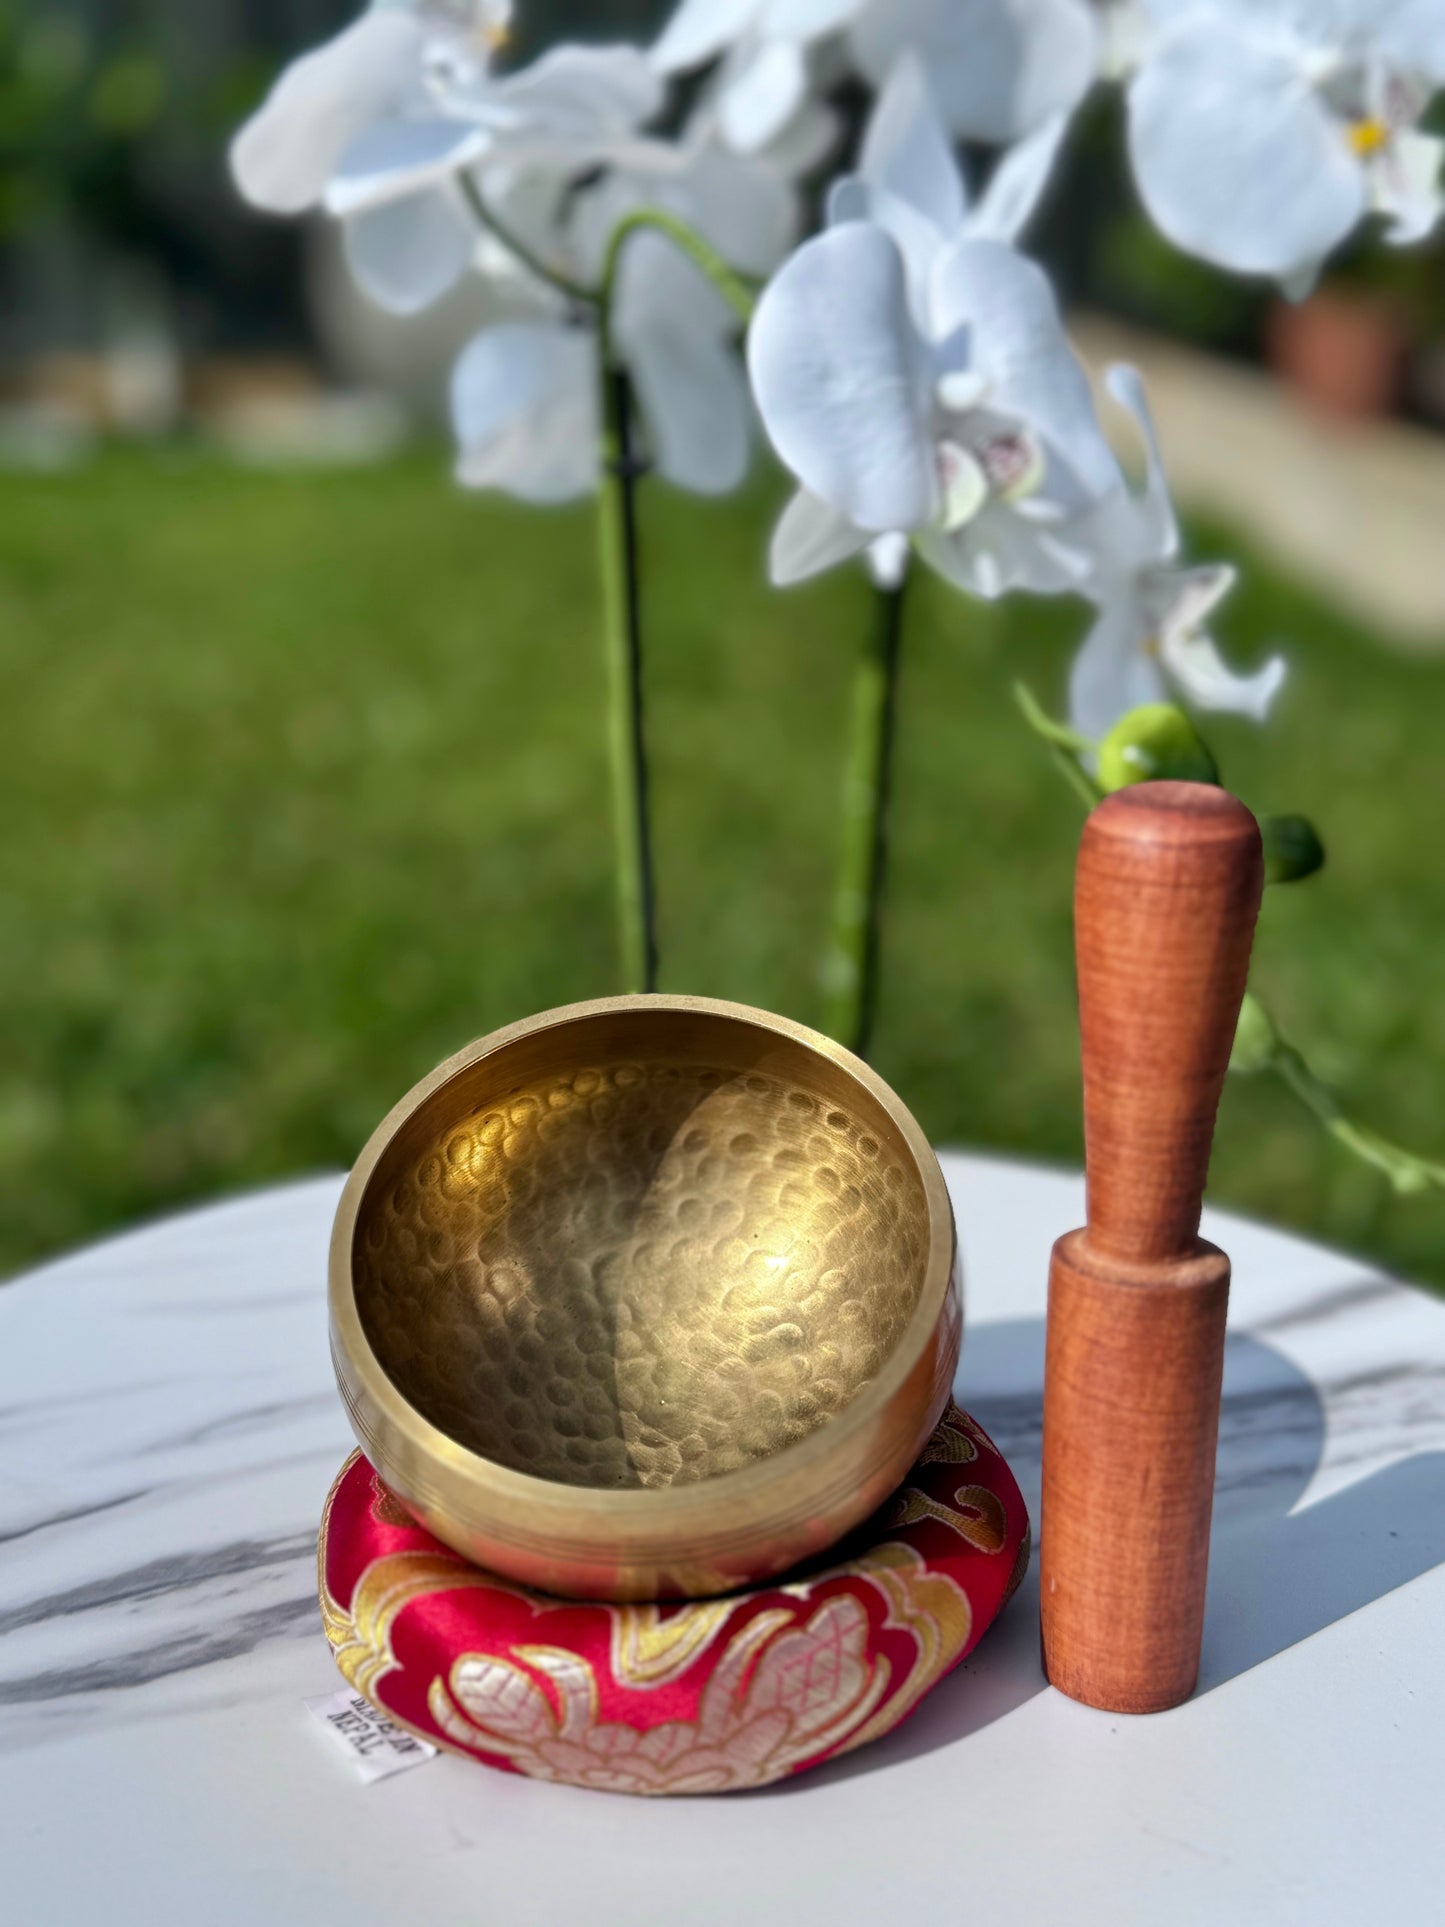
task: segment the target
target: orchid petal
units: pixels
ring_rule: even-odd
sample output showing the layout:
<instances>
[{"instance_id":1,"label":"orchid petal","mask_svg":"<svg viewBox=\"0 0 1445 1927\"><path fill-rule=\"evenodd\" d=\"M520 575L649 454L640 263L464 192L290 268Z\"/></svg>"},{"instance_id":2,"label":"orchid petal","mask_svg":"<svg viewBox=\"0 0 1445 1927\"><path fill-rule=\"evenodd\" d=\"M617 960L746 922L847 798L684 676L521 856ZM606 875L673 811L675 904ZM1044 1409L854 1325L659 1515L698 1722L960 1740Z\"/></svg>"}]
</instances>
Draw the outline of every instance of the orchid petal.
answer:
<instances>
[{"instance_id":1,"label":"orchid petal","mask_svg":"<svg viewBox=\"0 0 1445 1927\"><path fill-rule=\"evenodd\" d=\"M786 125L768 144L759 158L786 181L793 182L811 173L826 160L838 144L842 123L839 115L810 95L791 117Z\"/></svg>"},{"instance_id":2,"label":"orchid petal","mask_svg":"<svg viewBox=\"0 0 1445 1927\"><path fill-rule=\"evenodd\" d=\"M940 523L945 533L952 535L974 519L989 499L990 490L987 476L982 465L972 452L951 441L945 440L939 444L937 453L942 491Z\"/></svg>"},{"instance_id":3,"label":"orchid petal","mask_svg":"<svg viewBox=\"0 0 1445 1927\"><path fill-rule=\"evenodd\" d=\"M1079 562L1053 540L1047 524L1039 523L1016 508L988 500L970 522L951 534L935 527L919 532L914 544L923 560L954 585L990 601L1015 588L1047 595L1066 592L1078 587Z\"/></svg>"},{"instance_id":4,"label":"orchid petal","mask_svg":"<svg viewBox=\"0 0 1445 1927\"><path fill-rule=\"evenodd\" d=\"M1187 10L1193 0L1108 0L1095 11L1098 39L1095 69L1100 80L1117 83L1127 81L1137 69L1146 53L1152 34L1166 24L1169 17Z\"/></svg>"},{"instance_id":5,"label":"orchid petal","mask_svg":"<svg viewBox=\"0 0 1445 1927\"><path fill-rule=\"evenodd\" d=\"M1445 152L1445 140L1406 128L1393 135L1388 154L1372 172L1372 205L1388 219L1385 238L1391 245L1404 246L1425 238L1435 228L1445 208L1445 196L1441 187L1441 167Z\"/></svg>"},{"instance_id":6,"label":"orchid petal","mask_svg":"<svg viewBox=\"0 0 1445 1927\"><path fill-rule=\"evenodd\" d=\"M921 334L929 331L933 271L944 239L931 221L908 202L856 174L836 180L827 193L826 214L829 226L851 222L868 222L888 233L898 247L905 262L910 310Z\"/></svg>"},{"instance_id":7,"label":"orchid petal","mask_svg":"<svg viewBox=\"0 0 1445 1927\"><path fill-rule=\"evenodd\" d=\"M1111 395L1131 414L1144 446L1146 461L1144 491L1136 500L1141 550L1155 560L1166 560L1178 552L1179 533L1162 458L1162 453L1142 377L1136 369L1125 364L1115 364L1106 371L1105 381Z\"/></svg>"},{"instance_id":8,"label":"orchid petal","mask_svg":"<svg viewBox=\"0 0 1445 1927\"><path fill-rule=\"evenodd\" d=\"M650 60L660 74L682 73L710 61L752 25L763 0L682 0L651 49Z\"/></svg>"},{"instance_id":9,"label":"orchid petal","mask_svg":"<svg viewBox=\"0 0 1445 1927\"><path fill-rule=\"evenodd\" d=\"M1158 627L1158 654L1164 668L1194 706L1202 710L1240 714L1262 722L1287 673L1285 659L1276 655L1251 675L1240 675L1227 667L1203 626L1210 612L1234 582L1234 571L1223 564L1175 573L1171 604Z\"/></svg>"},{"instance_id":10,"label":"orchid petal","mask_svg":"<svg viewBox=\"0 0 1445 1927\"><path fill-rule=\"evenodd\" d=\"M388 312L405 315L419 313L446 294L462 277L474 257L477 235L468 213L451 187L428 190L363 211L344 223L344 243L347 262L363 292Z\"/></svg>"},{"instance_id":11,"label":"orchid petal","mask_svg":"<svg viewBox=\"0 0 1445 1927\"><path fill-rule=\"evenodd\" d=\"M966 365L949 366L944 359L953 349L953 343L944 343L937 349L941 365L946 368L936 382L935 393L940 406L949 412L964 413L981 407L988 390L988 380L981 372ZM966 357L969 334L965 327L958 339L958 352Z\"/></svg>"},{"instance_id":12,"label":"orchid petal","mask_svg":"<svg viewBox=\"0 0 1445 1927\"><path fill-rule=\"evenodd\" d=\"M790 37L806 42L843 28L859 9L862 0L764 0L761 22L764 31L773 35Z\"/></svg>"},{"instance_id":13,"label":"orchid petal","mask_svg":"<svg viewBox=\"0 0 1445 1927\"><path fill-rule=\"evenodd\" d=\"M728 341L736 333L736 321L730 308L714 285L664 237L655 232L641 231L632 237L620 266L612 319L614 338L624 352L660 327L717 341Z\"/></svg>"},{"instance_id":14,"label":"orchid petal","mask_svg":"<svg viewBox=\"0 0 1445 1927\"><path fill-rule=\"evenodd\" d=\"M749 369L764 425L780 457L807 488L869 532L919 529L932 521L937 505L937 483L930 437L927 356L909 317L903 260L889 236L866 224L850 223L816 236L789 259L762 296L749 333Z\"/></svg>"},{"instance_id":15,"label":"orchid petal","mask_svg":"<svg viewBox=\"0 0 1445 1927\"><path fill-rule=\"evenodd\" d=\"M866 183L907 204L933 226L940 237L951 237L963 222L966 200L960 169L935 104L921 61L912 49L906 49L895 64L873 110L864 135L858 171Z\"/></svg>"},{"instance_id":16,"label":"orchid petal","mask_svg":"<svg viewBox=\"0 0 1445 1927\"><path fill-rule=\"evenodd\" d=\"M825 216L827 225L834 226L853 221L871 222L882 225L878 217L878 208L881 197L869 183L856 174L840 176L830 184L825 197Z\"/></svg>"},{"instance_id":17,"label":"orchid petal","mask_svg":"<svg viewBox=\"0 0 1445 1927\"><path fill-rule=\"evenodd\" d=\"M1413 71L1429 82L1431 91L1445 85L1445 11L1436 0L1374 0L1362 11L1375 44L1387 61L1407 71Z\"/></svg>"},{"instance_id":18,"label":"orchid petal","mask_svg":"<svg viewBox=\"0 0 1445 1927\"><path fill-rule=\"evenodd\" d=\"M1100 428L1088 380L1065 335L1052 286L1043 271L1000 241L966 239L943 251L934 269L932 322L937 336L952 336L967 327L971 365L988 379L990 408L1028 423L1063 461L1071 478L1090 496L1103 495L1117 482L1117 465Z\"/></svg>"},{"instance_id":19,"label":"orchid petal","mask_svg":"<svg viewBox=\"0 0 1445 1927\"><path fill-rule=\"evenodd\" d=\"M627 364L647 428L652 454L659 472L680 487L706 496L731 492L745 477L749 461L751 412L746 381L738 357L730 345L706 333L661 323L639 332L627 355Z\"/></svg>"},{"instance_id":20,"label":"orchid petal","mask_svg":"<svg viewBox=\"0 0 1445 1927\"><path fill-rule=\"evenodd\" d=\"M1016 241L1035 211L1051 177L1062 141L1069 124L1069 116L1059 112L1044 122L1037 131L1016 143L1001 157L969 222L969 234L975 238L992 238L1011 243Z\"/></svg>"},{"instance_id":21,"label":"orchid petal","mask_svg":"<svg viewBox=\"0 0 1445 1927\"><path fill-rule=\"evenodd\" d=\"M1121 717L1140 706L1165 700L1168 691L1159 662L1144 649L1148 633L1134 599L1127 593L1102 609L1075 657L1069 677L1069 721L1074 730L1094 741L1101 739Z\"/></svg>"},{"instance_id":22,"label":"orchid petal","mask_svg":"<svg viewBox=\"0 0 1445 1927\"><path fill-rule=\"evenodd\" d=\"M1000 145L1028 134L1059 112L1070 113L1092 83L1096 67L1096 27L1087 0L872 0L849 29L850 44L860 69L876 85L881 84L902 48L912 46L920 53L947 124L961 137Z\"/></svg>"},{"instance_id":23,"label":"orchid petal","mask_svg":"<svg viewBox=\"0 0 1445 1927\"><path fill-rule=\"evenodd\" d=\"M1160 641L1161 650L1166 650L1170 640L1202 627L1237 581L1237 571L1230 564L1214 563L1186 569L1170 568L1141 571L1139 579L1143 606Z\"/></svg>"},{"instance_id":24,"label":"orchid petal","mask_svg":"<svg viewBox=\"0 0 1445 1927\"><path fill-rule=\"evenodd\" d=\"M396 110L419 80L424 34L414 17L393 10L366 14L347 30L287 67L258 111L241 128L230 148L230 168L240 192L252 204L279 214L300 213L318 202L341 155L357 134L382 113Z\"/></svg>"},{"instance_id":25,"label":"orchid petal","mask_svg":"<svg viewBox=\"0 0 1445 1927\"><path fill-rule=\"evenodd\" d=\"M1336 118L1315 89L1304 84L1292 49L1240 33L1221 34L1207 16L1191 17L1159 40L1129 89L1129 145L1138 188L1152 219L1170 241L1192 253L1234 271L1290 277L1322 259L1354 226L1366 207L1366 175Z\"/></svg>"},{"instance_id":26,"label":"orchid petal","mask_svg":"<svg viewBox=\"0 0 1445 1927\"><path fill-rule=\"evenodd\" d=\"M452 418L459 445L456 478L468 487L498 487L523 499L540 503L564 501L589 492L596 486L599 424L596 394L596 341L584 331L540 324L504 323L485 330L466 347L453 372L451 394Z\"/></svg>"},{"instance_id":27,"label":"orchid petal","mask_svg":"<svg viewBox=\"0 0 1445 1927\"><path fill-rule=\"evenodd\" d=\"M553 144L586 144L612 140L633 130L657 112L663 101L663 86L652 64L641 50L627 45L595 46L567 43L553 47L528 66L493 84L493 95L508 108L534 122Z\"/></svg>"},{"instance_id":28,"label":"orchid petal","mask_svg":"<svg viewBox=\"0 0 1445 1927\"><path fill-rule=\"evenodd\" d=\"M775 586L787 586L814 576L862 552L871 545L868 533L805 489L799 489L788 502L774 530L769 551L769 578ZM880 543L892 539L882 535L875 540Z\"/></svg>"},{"instance_id":29,"label":"orchid petal","mask_svg":"<svg viewBox=\"0 0 1445 1927\"><path fill-rule=\"evenodd\" d=\"M875 588L887 591L895 591L902 587L907 574L913 548L908 537L897 531L875 537L865 552L865 563L869 577Z\"/></svg>"},{"instance_id":30,"label":"orchid petal","mask_svg":"<svg viewBox=\"0 0 1445 1927\"><path fill-rule=\"evenodd\" d=\"M1275 697L1288 672L1283 657L1274 657L1253 675L1239 675L1224 664L1212 639L1205 633L1178 636L1163 654L1165 666L1192 703L1201 710L1239 714L1263 722Z\"/></svg>"},{"instance_id":31,"label":"orchid petal","mask_svg":"<svg viewBox=\"0 0 1445 1927\"><path fill-rule=\"evenodd\" d=\"M562 217L569 198L566 178L549 169L488 163L485 176L485 202L510 235L515 236L531 253L545 261L563 262L566 258L566 239L562 231ZM478 240L505 255L505 245L484 230L478 229ZM520 266L513 255L514 268Z\"/></svg>"},{"instance_id":32,"label":"orchid petal","mask_svg":"<svg viewBox=\"0 0 1445 1927\"><path fill-rule=\"evenodd\" d=\"M788 182L775 168L714 143L702 148L678 178L675 192L692 224L731 266L746 274L767 275L775 269L796 238L800 217L799 198Z\"/></svg>"},{"instance_id":33,"label":"orchid petal","mask_svg":"<svg viewBox=\"0 0 1445 1927\"><path fill-rule=\"evenodd\" d=\"M792 40L776 39L763 42L729 73L719 101L719 123L726 142L741 153L754 154L782 135L793 115L802 108L807 99L808 77L802 45Z\"/></svg>"},{"instance_id":34,"label":"orchid petal","mask_svg":"<svg viewBox=\"0 0 1445 1927\"><path fill-rule=\"evenodd\" d=\"M343 217L446 181L485 152L494 138L490 129L456 120L385 120L361 131L341 156L323 197L328 213Z\"/></svg>"}]
</instances>

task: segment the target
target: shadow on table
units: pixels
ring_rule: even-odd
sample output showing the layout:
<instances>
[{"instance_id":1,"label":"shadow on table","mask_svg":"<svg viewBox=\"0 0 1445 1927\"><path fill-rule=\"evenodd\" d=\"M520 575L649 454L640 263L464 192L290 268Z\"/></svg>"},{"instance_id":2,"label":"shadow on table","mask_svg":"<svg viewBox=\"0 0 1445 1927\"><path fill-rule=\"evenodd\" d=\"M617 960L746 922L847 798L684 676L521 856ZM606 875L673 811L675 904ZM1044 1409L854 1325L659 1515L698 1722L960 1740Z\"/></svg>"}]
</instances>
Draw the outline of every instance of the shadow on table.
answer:
<instances>
[{"instance_id":1,"label":"shadow on table","mask_svg":"<svg viewBox=\"0 0 1445 1927\"><path fill-rule=\"evenodd\" d=\"M1260 1338L1242 1332L1227 1339L1205 1632L1198 1692L1206 1693L1445 1561L1445 1454L1434 1450L1361 1476L1358 1482L1290 1516L1322 1460L1327 1414L1318 1390L1290 1359ZM861 1754L848 1756L792 1784L800 1791L829 1779L874 1770L954 1743L1011 1712L1045 1688L1039 1657L1037 1563L1016 1599L976 1652L934 1690L905 1726ZM1010 1462L1037 1526L1039 1505L1044 1323L1037 1319L974 1327L968 1333L958 1395ZM1366 1429L1357 1454L1365 1462L1374 1455ZM1332 1442L1336 1461L1349 1439Z\"/></svg>"}]
</instances>

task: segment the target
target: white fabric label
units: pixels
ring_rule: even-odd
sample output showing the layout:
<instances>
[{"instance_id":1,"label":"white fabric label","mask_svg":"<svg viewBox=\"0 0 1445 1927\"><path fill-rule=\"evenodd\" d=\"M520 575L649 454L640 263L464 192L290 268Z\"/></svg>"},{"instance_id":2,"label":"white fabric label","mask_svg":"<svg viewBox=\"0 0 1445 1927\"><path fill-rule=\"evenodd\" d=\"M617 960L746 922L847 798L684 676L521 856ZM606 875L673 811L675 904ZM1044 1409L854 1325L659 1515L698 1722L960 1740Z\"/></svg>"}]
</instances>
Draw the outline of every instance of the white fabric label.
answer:
<instances>
[{"instance_id":1,"label":"white fabric label","mask_svg":"<svg viewBox=\"0 0 1445 1927\"><path fill-rule=\"evenodd\" d=\"M439 1749L394 1724L351 1689L306 1699L305 1708L326 1728L336 1745L346 1753L358 1778L366 1785L434 1758Z\"/></svg>"}]
</instances>

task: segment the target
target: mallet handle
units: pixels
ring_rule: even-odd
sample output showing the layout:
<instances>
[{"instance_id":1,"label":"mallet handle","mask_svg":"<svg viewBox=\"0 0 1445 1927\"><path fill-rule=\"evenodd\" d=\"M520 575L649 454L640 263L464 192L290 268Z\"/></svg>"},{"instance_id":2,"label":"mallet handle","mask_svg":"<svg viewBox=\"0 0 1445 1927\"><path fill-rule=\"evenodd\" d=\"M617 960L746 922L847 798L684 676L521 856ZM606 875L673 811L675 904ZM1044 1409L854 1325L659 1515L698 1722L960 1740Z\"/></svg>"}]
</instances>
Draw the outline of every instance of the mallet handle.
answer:
<instances>
[{"instance_id":1,"label":"mallet handle","mask_svg":"<svg viewBox=\"0 0 1445 1927\"><path fill-rule=\"evenodd\" d=\"M1084 1083L1088 1224L1056 1244L1051 1271L1045 1389L1041 1570L1044 1661L1050 1680L1074 1697L1116 1711L1156 1711L1188 1697L1196 1679L1202 1628L1229 1266L1224 1254L1198 1240L1198 1225L1217 1107L1243 991L1262 884L1262 853L1255 819L1235 798L1212 786L1164 782L1131 786L1100 803L1085 825L1077 873L1075 915Z\"/></svg>"}]
</instances>

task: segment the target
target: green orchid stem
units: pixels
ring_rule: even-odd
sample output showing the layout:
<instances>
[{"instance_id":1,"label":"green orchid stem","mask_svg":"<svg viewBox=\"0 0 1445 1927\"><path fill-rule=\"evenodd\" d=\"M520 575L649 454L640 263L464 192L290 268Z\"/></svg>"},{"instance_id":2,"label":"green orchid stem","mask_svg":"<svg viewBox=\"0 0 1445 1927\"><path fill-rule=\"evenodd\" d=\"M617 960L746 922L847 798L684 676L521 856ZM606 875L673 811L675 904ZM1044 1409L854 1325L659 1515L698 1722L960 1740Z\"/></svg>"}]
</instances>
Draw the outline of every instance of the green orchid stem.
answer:
<instances>
[{"instance_id":1,"label":"green orchid stem","mask_svg":"<svg viewBox=\"0 0 1445 1927\"><path fill-rule=\"evenodd\" d=\"M454 178L479 226L494 237L532 273L573 300L595 306L602 300L599 293L542 258L529 244L520 239L489 207L470 173L463 169Z\"/></svg>"},{"instance_id":2,"label":"green orchid stem","mask_svg":"<svg viewBox=\"0 0 1445 1927\"><path fill-rule=\"evenodd\" d=\"M608 240L598 291L589 297L597 308L602 392L602 472L598 519L604 610L604 628L611 694L611 740L618 861L618 916L624 980L629 990L652 992L657 982L655 899L646 760L635 485L640 468L632 443L630 385L615 348L614 317L621 262L628 241L640 231L656 231L670 240L716 287L745 325L755 303L751 290L698 234L663 209L643 208L623 217Z\"/></svg>"},{"instance_id":3,"label":"green orchid stem","mask_svg":"<svg viewBox=\"0 0 1445 1927\"><path fill-rule=\"evenodd\" d=\"M645 739L635 484L639 472L632 444L630 386L625 372L609 362L605 327L601 365L602 405L602 468L598 497L598 527L604 639L609 685L610 746L617 861L617 909L620 959L624 986L630 992L653 992L658 984L655 900Z\"/></svg>"},{"instance_id":4,"label":"green orchid stem","mask_svg":"<svg viewBox=\"0 0 1445 1927\"><path fill-rule=\"evenodd\" d=\"M1097 744L1078 732L1047 715L1026 683L1017 680L1012 687L1016 702L1028 724L1044 741L1077 757L1091 753L1097 749Z\"/></svg>"},{"instance_id":5,"label":"green orchid stem","mask_svg":"<svg viewBox=\"0 0 1445 1927\"><path fill-rule=\"evenodd\" d=\"M643 207L624 216L609 236L598 287L589 286L547 260L517 234L489 206L470 172L462 169L454 178L478 225L493 236L534 275L576 301L607 310L611 308L621 257L628 240L639 231L650 230L663 235L698 268L721 294L744 327L752 319L758 290L727 264L714 248L688 224L661 207Z\"/></svg>"},{"instance_id":6,"label":"green orchid stem","mask_svg":"<svg viewBox=\"0 0 1445 1927\"><path fill-rule=\"evenodd\" d=\"M1081 758L1095 750L1096 744L1050 717L1044 712L1028 685L1019 680L1012 685L1015 700L1026 722L1045 745L1055 766L1088 811L1101 799L1102 792L1085 771Z\"/></svg>"},{"instance_id":7,"label":"green orchid stem","mask_svg":"<svg viewBox=\"0 0 1445 1927\"><path fill-rule=\"evenodd\" d=\"M645 732L635 483L642 469L632 440L630 382L615 350L613 322L620 266L628 239L644 229L662 234L708 278L745 327L755 306L755 293L695 231L662 208L641 208L624 217L609 236L598 287L590 287L544 259L493 213L469 171L455 177L476 221L539 279L595 312L598 329L601 437L601 472L598 496L598 535L604 635L609 685L609 729L617 858L617 905L620 959L624 986L631 992L653 992L657 983L657 943Z\"/></svg>"},{"instance_id":8,"label":"green orchid stem","mask_svg":"<svg viewBox=\"0 0 1445 1927\"><path fill-rule=\"evenodd\" d=\"M612 310L620 248L628 231L640 224L635 216L621 224L610 239L601 287L591 288L542 258L491 210L469 171L455 177L475 220L544 283L596 312L601 434L597 530L604 641L609 689L609 740L616 853L616 898L619 959L624 989L649 994L657 985L656 916L645 741L636 503L636 483L641 470L632 439L630 384L613 351ZM706 245L670 219L667 228L692 257Z\"/></svg>"},{"instance_id":9,"label":"green orchid stem","mask_svg":"<svg viewBox=\"0 0 1445 1927\"><path fill-rule=\"evenodd\" d=\"M892 784L905 583L876 592L875 611L854 678L850 740L842 807L842 845L829 950L825 968L824 1030L862 1056L867 1052L876 1008L882 907L886 880L888 819Z\"/></svg>"},{"instance_id":10,"label":"green orchid stem","mask_svg":"<svg viewBox=\"0 0 1445 1927\"><path fill-rule=\"evenodd\" d=\"M754 289L691 227L661 207L643 207L626 215L612 232L604 259L599 298L605 311L610 310L622 256L628 241L640 231L652 231L664 236L712 283L745 327L751 319L757 301Z\"/></svg>"},{"instance_id":11,"label":"green orchid stem","mask_svg":"<svg viewBox=\"0 0 1445 1927\"><path fill-rule=\"evenodd\" d=\"M1335 1139L1360 1160L1383 1173L1397 1192L1408 1193L1445 1187L1445 1165L1429 1161L1388 1141L1368 1127L1358 1124L1345 1115L1335 1094L1322 1082L1295 1047L1279 1038L1269 1064Z\"/></svg>"}]
</instances>

